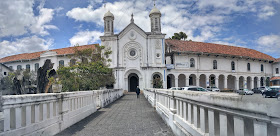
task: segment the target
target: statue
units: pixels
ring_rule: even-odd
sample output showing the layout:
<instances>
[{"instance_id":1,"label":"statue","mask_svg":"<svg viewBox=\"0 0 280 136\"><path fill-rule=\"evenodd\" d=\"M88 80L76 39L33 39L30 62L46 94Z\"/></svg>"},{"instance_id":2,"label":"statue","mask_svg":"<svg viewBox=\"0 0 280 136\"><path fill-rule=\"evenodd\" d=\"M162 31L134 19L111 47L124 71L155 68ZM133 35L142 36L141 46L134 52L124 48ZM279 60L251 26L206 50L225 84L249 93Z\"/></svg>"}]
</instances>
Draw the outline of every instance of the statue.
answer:
<instances>
[{"instance_id":1,"label":"statue","mask_svg":"<svg viewBox=\"0 0 280 136\"><path fill-rule=\"evenodd\" d=\"M52 64L50 59L47 59L42 67L39 68L37 72L37 93L43 93L52 92L49 85L49 81L48 77L49 78L56 75L56 73L54 69L52 69L54 64L53 62ZM48 74L48 70L52 70L49 73L49 75L46 74Z\"/></svg>"}]
</instances>

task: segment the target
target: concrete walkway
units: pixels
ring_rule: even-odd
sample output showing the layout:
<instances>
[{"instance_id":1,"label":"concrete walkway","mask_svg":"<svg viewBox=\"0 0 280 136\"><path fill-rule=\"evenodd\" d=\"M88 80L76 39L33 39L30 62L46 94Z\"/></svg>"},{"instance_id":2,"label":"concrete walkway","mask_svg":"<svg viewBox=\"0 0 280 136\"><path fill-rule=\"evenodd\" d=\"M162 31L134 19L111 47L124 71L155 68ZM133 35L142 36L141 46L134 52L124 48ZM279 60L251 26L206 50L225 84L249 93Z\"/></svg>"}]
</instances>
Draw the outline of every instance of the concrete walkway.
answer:
<instances>
[{"instance_id":1,"label":"concrete walkway","mask_svg":"<svg viewBox=\"0 0 280 136\"><path fill-rule=\"evenodd\" d=\"M79 122L67 129L56 135L59 136L68 136L72 135L79 136L173 136L171 129L167 126L161 118L156 112L154 108L150 105L142 94L139 99L136 98L136 94L126 94L126 95L108 106L99 110L90 116Z\"/></svg>"}]
</instances>

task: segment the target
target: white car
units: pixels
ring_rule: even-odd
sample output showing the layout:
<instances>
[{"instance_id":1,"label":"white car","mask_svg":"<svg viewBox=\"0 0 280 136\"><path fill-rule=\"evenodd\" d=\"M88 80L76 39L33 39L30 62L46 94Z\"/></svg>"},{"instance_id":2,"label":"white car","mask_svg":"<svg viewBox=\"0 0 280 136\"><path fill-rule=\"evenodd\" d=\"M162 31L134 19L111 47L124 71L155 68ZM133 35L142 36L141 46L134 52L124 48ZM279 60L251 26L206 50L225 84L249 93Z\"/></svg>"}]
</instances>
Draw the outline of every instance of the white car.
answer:
<instances>
[{"instance_id":1,"label":"white car","mask_svg":"<svg viewBox=\"0 0 280 136\"><path fill-rule=\"evenodd\" d=\"M196 86L189 86L187 87L182 87L182 90L193 91L203 91L207 92L208 90L202 87Z\"/></svg>"},{"instance_id":2,"label":"white car","mask_svg":"<svg viewBox=\"0 0 280 136\"><path fill-rule=\"evenodd\" d=\"M206 88L208 91L219 92L220 92L220 89L214 86L213 87L209 86Z\"/></svg>"},{"instance_id":3,"label":"white car","mask_svg":"<svg viewBox=\"0 0 280 136\"><path fill-rule=\"evenodd\" d=\"M182 88L180 87L172 87L168 89L172 90L182 90Z\"/></svg>"},{"instance_id":4,"label":"white car","mask_svg":"<svg viewBox=\"0 0 280 136\"><path fill-rule=\"evenodd\" d=\"M249 95L253 95L255 93L253 91L246 89L239 89L238 92L240 94Z\"/></svg>"}]
</instances>

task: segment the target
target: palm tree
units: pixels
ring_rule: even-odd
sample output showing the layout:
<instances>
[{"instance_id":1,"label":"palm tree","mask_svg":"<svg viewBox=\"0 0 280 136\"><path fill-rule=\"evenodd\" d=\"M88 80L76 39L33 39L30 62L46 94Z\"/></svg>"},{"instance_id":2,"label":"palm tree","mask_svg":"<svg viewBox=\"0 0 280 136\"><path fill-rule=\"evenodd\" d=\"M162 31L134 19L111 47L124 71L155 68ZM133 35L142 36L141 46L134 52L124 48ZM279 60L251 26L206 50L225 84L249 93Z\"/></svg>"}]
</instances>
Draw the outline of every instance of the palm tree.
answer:
<instances>
[{"instance_id":1,"label":"palm tree","mask_svg":"<svg viewBox=\"0 0 280 136\"><path fill-rule=\"evenodd\" d=\"M181 32L177 33L174 33L174 37L173 35L172 38L169 39L173 39L182 40L183 38L184 42L186 40L188 36L185 34L187 33Z\"/></svg>"}]
</instances>

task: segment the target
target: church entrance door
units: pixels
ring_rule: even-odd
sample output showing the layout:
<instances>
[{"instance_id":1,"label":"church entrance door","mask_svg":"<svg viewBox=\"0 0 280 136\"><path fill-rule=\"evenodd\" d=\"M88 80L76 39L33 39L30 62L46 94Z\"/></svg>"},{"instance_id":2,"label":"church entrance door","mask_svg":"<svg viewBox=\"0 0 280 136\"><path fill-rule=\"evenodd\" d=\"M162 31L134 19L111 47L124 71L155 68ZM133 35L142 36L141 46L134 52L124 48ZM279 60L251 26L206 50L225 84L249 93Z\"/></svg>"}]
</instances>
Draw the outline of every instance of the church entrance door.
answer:
<instances>
[{"instance_id":1,"label":"church entrance door","mask_svg":"<svg viewBox=\"0 0 280 136\"><path fill-rule=\"evenodd\" d=\"M139 78L137 74L133 73L129 75L128 78L129 79L128 82L128 86L129 92L136 92L137 85L138 87L139 85Z\"/></svg>"}]
</instances>

